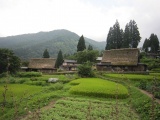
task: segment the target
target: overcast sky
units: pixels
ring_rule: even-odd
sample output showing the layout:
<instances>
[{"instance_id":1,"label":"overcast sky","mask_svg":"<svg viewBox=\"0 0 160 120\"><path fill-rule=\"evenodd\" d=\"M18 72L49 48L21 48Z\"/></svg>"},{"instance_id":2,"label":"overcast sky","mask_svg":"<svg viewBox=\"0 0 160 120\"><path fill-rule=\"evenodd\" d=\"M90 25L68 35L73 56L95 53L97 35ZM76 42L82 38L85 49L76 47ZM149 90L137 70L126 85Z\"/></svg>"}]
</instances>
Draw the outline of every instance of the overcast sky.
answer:
<instances>
[{"instance_id":1,"label":"overcast sky","mask_svg":"<svg viewBox=\"0 0 160 120\"><path fill-rule=\"evenodd\" d=\"M116 21L116 19L120 22L120 27L124 30L126 24L131 20L135 20L139 29L141 37L142 37L141 41L144 41L144 39L149 37L151 33L157 34L160 40L160 13L159 15L160 7L160 0L0 0L0 37L22 34L30 33L34 33L42 31L49 31L57 29L66 29L76 33L79 35L83 35L94 40L99 41L105 41L110 27L112 27Z\"/></svg>"}]
</instances>

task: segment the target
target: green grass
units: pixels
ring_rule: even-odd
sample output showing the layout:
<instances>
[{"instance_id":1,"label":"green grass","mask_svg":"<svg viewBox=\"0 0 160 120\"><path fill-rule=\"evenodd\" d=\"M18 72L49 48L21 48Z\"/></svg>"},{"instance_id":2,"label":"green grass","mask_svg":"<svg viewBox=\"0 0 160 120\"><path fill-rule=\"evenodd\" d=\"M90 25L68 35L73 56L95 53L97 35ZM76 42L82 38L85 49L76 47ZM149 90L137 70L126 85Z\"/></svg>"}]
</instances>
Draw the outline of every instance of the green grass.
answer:
<instances>
[{"instance_id":1,"label":"green grass","mask_svg":"<svg viewBox=\"0 0 160 120\"><path fill-rule=\"evenodd\" d=\"M48 86L44 87L40 86L36 86L23 84L7 84L6 102L6 104L4 108L4 111L0 110L1 119L9 120L12 119L18 119L13 117L17 117L21 115L23 115L27 113L29 111L33 111L38 108L46 105L52 100L63 96L63 91L60 90L63 89L63 84L59 83L55 83L57 84L52 84ZM0 94L4 93L4 85L6 84L0 84ZM1 106L4 100L3 97L0 97L0 100ZM15 107L18 111L18 116L17 116L15 114ZM27 111L24 109L27 108ZM13 96L13 97L10 96L14 95Z\"/></svg>"},{"instance_id":2,"label":"green grass","mask_svg":"<svg viewBox=\"0 0 160 120\"><path fill-rule=\"evenodd\" d=\"M83 95L88 96L102 97L109 98L115 98L117 96L119 98L126 98L128 95L128 91L123 85L113 82L97 78L80 78L82 79L78 79L70 82L71 85L75 85L70 88L70 93L75 94Z\"/></svg>"},{"instance_id":3,"label":"green grass","mask_svg":"<svg viewBox=\"0 0 160 120\"><path fill-rule=\"evenodd\" d=\"M115 78L120 79L127 80L127 79L136 81L145 80L153 80L154 76L154 74L148 75L144 75L130 74L105 74L104 76L111 78ZM158 79L160 79L159 77Z\"/></svg>"},{"instance_id":4,"label":"green grass","mask_svg":"<svg viewBox=\"0 0 160 120\"><path fill-rule=\"evenodd\" d=\"M7 98L5 99L10 100L12 95L16 97L16 98L20 98L21 97L25 94L27 94L25 96L29 95L34 94L41 91L42 89L42 87L38 86L33 86L22 84L7 84L7 89L6 96ZM5 89L4 86L6 84L0 84L0 92L2 96L2 92L3 93ZM2 101L3 97L0 97L0 101Z\"/></svg>"},{"instance_id":5,"label":"green grass","mask_svg":"<svg viewBox=\"0 0 160 120\"><path fill-rule=\"evenodd\" d=\"M52 107L52 108L46 111L43 111L41 115L41 120L53 120L51 119L58 120L114 120L118 118L120 120L124 119L125 120L139 120L139 118L137 114L131 110L128 104L124 102L118 102L118 104L114 101L110 101L94 100L81 98L77 98L67 97L68 98L58 100ZM118 111L120 112L117 112Z\"/></svg>"}]
</instances>

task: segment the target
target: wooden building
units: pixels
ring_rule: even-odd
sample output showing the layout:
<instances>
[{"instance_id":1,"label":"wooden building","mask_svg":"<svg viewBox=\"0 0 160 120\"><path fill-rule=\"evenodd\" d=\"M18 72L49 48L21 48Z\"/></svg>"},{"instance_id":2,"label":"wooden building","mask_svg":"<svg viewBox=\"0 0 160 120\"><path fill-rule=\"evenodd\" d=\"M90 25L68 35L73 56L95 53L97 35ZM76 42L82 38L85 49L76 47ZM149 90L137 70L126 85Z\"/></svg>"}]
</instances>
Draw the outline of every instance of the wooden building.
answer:
<instances>
[{"instance_id":1,"label":"wooden building","mask_svg":"<svg viewBox=\"0 0 160 120\"><path fill-rule=\"evenodd\" d=\"M46 73L51 73L56 71L55 65L56 61L56 59L52 58L33 58L35 59L30 59L29 63L28 68L30 71L36 71Z\"/></svg>"},{"instance_id":2,"label":"wooden building","mask_svg":"<svg viewBox=\"0 0 160 120\"><path fill-rule=\"evenodd\" d=\"M76 60L64 60L63 65L62 63L61 69L65 70L66 71L76 71L77 69L77 67L78 65Z\"/></svg>"},{"instance_id":3,"label":"wooden building","mask_svg":"<svg viewBox=\"0 0 160 120\"><path fill-rule=\"evenodd\" d=\"M135 48L127 48L123 49L116 49L108 50L104 51L102 59L103 60L99 63L97 63L97 70L104 71L146 71L147 67L145 64L139 63L139 49Z\"/></svg>"}]
</instances>

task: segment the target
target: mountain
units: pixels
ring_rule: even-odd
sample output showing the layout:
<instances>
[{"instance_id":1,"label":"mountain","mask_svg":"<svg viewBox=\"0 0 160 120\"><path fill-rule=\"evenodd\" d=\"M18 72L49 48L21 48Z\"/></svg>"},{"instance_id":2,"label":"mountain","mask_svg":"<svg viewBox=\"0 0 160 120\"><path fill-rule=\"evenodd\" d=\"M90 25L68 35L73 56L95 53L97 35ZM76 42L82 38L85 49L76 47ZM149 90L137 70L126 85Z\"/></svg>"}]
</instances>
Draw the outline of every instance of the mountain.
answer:
<instances>
[{"instance_id":1,"label":"mountain","mask_svg":"<svg viewBox=\"0 0 160 120\"><path fill-rule=\"evenodd\" d=\"M51 57L56 57L60 49L62 50L63 54L72 54L76 52L77 48L77 44L80 36L77 35L77 34L67 30L61 29L63 30L57 30L46 32L42 32L31 34L26 34L14 36L4 37L0 37L0 48L8 48L13 50L15 54L21 58L22 59L37 58L41 58L43 53L45 49L49 49L48 50ZM86 46L88 47L89 44L93 46L94 49L100 50L104 50L106 42L99 42L92 40L88 38L85 38Z\"/></svg>"}]
</instances>

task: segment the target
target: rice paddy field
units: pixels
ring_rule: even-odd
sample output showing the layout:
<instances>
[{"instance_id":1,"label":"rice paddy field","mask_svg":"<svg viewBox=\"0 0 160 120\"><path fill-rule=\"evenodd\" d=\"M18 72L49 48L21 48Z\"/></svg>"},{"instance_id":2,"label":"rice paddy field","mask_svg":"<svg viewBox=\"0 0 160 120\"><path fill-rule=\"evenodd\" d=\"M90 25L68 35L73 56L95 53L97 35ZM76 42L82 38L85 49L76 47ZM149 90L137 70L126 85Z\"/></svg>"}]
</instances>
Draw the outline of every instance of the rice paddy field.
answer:
<instances>
[{"instance_id":1,"label":"rice paddy field","mask_svg":"<svg viewBox=\"0 0 160 120\"><path fill-rule=\"evenodd\" d=\"M128 92L127 88L126 88L122 85L117 83L105 80L97 78L83 78L75 80L74 80L69 83L72 85L73 85L69 91L69 92L73 94L77 94L89 96L101 97L108 98L116 98L114 97L122 98L126 98L128 96Z\"/></svg>"},{"instance_id":2,"label":"rice paddy field","mask_svg":"<svg viewBox=\"0 0 160 120\"><path fill-rule=\"evenodd\" d=\"M160 73L153 73L149 75L131 75L109 74L105 74L105 79L95 78L79 78L76 74L58 75L45 75L38 73L30 73L21 73L21 76L17 76L5 78L0 78L0 95L1 93L0 102L1 106L0 113L0 120L53 120L102 120L147 120L151 119L152 110L151 109L152 104L152 100L145 95L140 92L133 86L128 87L126 84L122 84L117 82L111 81L110 78L121 80L125 77L138 80L149 78L153 78L155 75L159 77ZM154 115L155 115L154 119L159 120L160 116L159 112L160 110L160 106L157 104L155 104ZM50 78L59 78L58 82L54 83L49 83L46 81Z\"/></svg>"}]
</instances>

